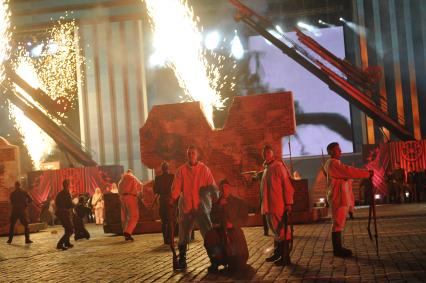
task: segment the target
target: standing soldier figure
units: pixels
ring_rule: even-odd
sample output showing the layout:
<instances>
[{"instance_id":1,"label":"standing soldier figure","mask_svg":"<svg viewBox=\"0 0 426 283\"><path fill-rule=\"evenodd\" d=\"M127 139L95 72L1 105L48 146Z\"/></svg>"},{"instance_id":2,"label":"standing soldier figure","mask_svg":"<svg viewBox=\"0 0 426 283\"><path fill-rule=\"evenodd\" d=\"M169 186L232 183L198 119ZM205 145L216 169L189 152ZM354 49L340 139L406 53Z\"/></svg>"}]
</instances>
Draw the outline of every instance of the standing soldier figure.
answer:
<instances>
[{"instance_id":1,"label":"standing soldier figure","mask_svg":"<svg viewBox=\"0 0 426 283\"><path fill-rule=\"evenodd\" d=\"M162 232L163 236L164 244L169 244L170 236L169 237L170 229L170 225L168 217L168 207L171 189L172 184L173 182L174 176L173 174L169 174L168 169L169 165L165 160L161 165L162 175L156 176L154 183L154 193L159 195L159 214L161 219L162 225Z\"/></svg>"},{"instance_id":2,"label":"standing soldier figure","mask_svg":"<svg viewBox=\"0 0 426 283\"><path fill-rule=\"evenodd\" d=\"M11 193L10 198L12 209L10 219L9 238L7 242L9 244L11 244L14 235L14 231L15 225L18 219L24 227L25 231L25 244L29 244L34 242L30 240L30 236L26 211L27 205L32 202L32 200L26 191L21 188L20 182L15 182L15 190Z\"/></svg>"},{"instance_id":3,"label":"standing soldier figure","mask_svg":"<svg viewBox=\"0 0 426 283\"><path fill-rule=\"evenodd\" d=\"M266 258L266 262L275 262L276 265L283 266L291 265L290 254L290 242L292 238L290 226L288 222L288 214L292 211L294 188L291 182L289 174L285 166L281 160L275 160L273 148L268 145L264 145L262 153L264 160L264 169L260 185L261 201L261 213L266 216L269 228L274 232L274 251L272 256Z\"/></svg>"},{"instance_id":4,"label":"standing soldier figure","mask_svg":"<svg viewBox=\"0 0 426 283\"><path fill-rule=\"evenodd\" d=\"M123 235L126 241L134 241L134 238L131 236L136 226L139 218L138 194L142 189L142 185L140 181L132 174L132 170L128 169L126 173L122 177L118 185L118 190L121 197L121 216L123 228Z\"/></svg>"},{"instance_id":5,"label":"standing soldier figure","mask_svg":"<svg viewBox=\"0 0 426 283\"><path fill-rule=\"evenodd\" d=\"M179 256L178 269L184 269L187 267L186 260L186 252L191 232L194 226L195 221L199 227L203 240L207 231L211 229L212 225L206 208L211 207L211 203L201 203L210 200L206 195L200 201L200 191L207 191L203 188L211 187L213 191L217 191L217 187L211 172L209 168L203 163L198 160L198 150L193 146L189 146L187 150L187 162L178 168L173 182L170 202L173 206L179 197L178 205L179 211L179 243L178 241Z\"/></svg>"},{"instance_id":6,"label":"standing soldier figure","mask_svg":"<svg viewBox=\"0 0 426 283\"><path fill-rule=\"evenodd\" d=\"M73 205L71 195L69 191L69 185L70 183L68 179L63 180L63 188L57 195L55 200L56 208L56 215L59 220L64 228L64 235L62 236L57 244L57 249L66 250L74 246L70 243L70 236L74 233L74 229L72 221L72 211Z\"/></svg>"},{"instance_id":7,"label":"standing soldier figure","mask_svg":"<svg viewBox=\"0 0 426 283\"><path fill-rule=\"evenodd\" d=\"M341 150L339 145L336 141L327 145L327 151L331 158L327 160L324 166L324 169L326 173L327 181L327 185L329 204L331 204L332 214L332 233L333 255L339 257L348 257L352 255L352 251L343 247L342 244L342 232L344 228L350 204L350 195L352 183L350 179L357 178L368 178L374 174L370 171L364 169L360 169L342 164L340 160L341 154Z\"/></svg>"}]
</instances>

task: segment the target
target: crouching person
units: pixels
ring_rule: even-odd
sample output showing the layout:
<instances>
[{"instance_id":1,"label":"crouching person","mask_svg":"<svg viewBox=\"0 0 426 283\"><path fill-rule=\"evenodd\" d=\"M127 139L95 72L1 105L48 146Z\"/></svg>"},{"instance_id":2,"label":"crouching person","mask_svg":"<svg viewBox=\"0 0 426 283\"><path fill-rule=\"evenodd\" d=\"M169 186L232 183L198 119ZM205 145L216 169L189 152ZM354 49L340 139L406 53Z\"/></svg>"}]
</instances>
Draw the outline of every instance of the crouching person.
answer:
<instances>
[{"instance_id":1,"label":"crouching person","mask_svg":"<svg viewBox=\"0 0 426 283\"><path fill-rule=\"evenodd\" d=\"M275 262L276 265L285 266L291 264L290 255L290 243L292 239L291 229L288 220L288 215L291 213L293 202L294 189L290 179L289 173L281 160L275 160L273 148L268 145L264 145L262 153L264 160L264 169L260 185L261 203L261 210L263 215L266 215L267 222L269 227L274 233L274 251L272 255L265 260L268 262Z\"/></svg>"},{"instance_id":2,"label":"crouching person","mask_svg":"<svg viewBox=\"0 0 426 283\"><path fill-rule=\"evenodd\" d=\"M221 181L219 186L220 192L220 197L213 205L211 215L213 229L207 232L204 243L206 249L210 259L211 265L208 270L210 272L216 272L221 264L230 270L237 270L242 268L246 265L249 255L248 249L245 237L241 227L247 220L248 216L248 209L244 201L230 194L231 185L226 179Z\"/></svg>"}]
</instances>

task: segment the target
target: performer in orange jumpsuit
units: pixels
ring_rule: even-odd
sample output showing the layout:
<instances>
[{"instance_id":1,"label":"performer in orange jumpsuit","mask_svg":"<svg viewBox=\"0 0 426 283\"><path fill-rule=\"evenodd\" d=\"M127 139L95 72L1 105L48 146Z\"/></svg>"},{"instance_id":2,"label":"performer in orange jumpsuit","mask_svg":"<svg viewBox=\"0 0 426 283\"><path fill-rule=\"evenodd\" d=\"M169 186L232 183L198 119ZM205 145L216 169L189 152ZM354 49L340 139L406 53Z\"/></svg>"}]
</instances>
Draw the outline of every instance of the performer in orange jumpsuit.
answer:
<instances>
[{"instance_id":1,"label":"performer in orange jumpsuit","mask_svg":"<svg viewBox=\"0 0 426 283\"><path fill-rule=\"evenodd\" d=\"M122 177L118 185L118 188L121 199L121 214L123 229L123 234L126 241L134 241L133 237L131 236L137 224L139 217L138 197L138 193L142 191L142 185L140 181L133 175L131 170L129 168L126 173Z\"/></svg>"},{"instance_id":2,"label":"performer in orange jumpsuit","mask_svg":"<svg viewBox=\"0 0 426 283\"><path fill-rule=\"evenodd\" d=\"M341 150L339 145L336 141L327 145L327 151L331 158L327 160L324 166L327 179L327 191L328 201L331 205L332 213L332 240L334 256L343 257L348 257L352 255L352 251L343 247L342 244L342 232L344 228L349 207L351 204L351 198L350 193L353 191L351 187L352 183L350 179L357 178L368 178L374 174L370 171L364 169L360 169L342 164L340 160L341 154Z\"/></svg>"},{"instance_id":3,"label":"performer in orange jumpsuit","mask_svg":"<svg viewBox=\"0 0 426 283\"><path fill-rule=\"evenodd\" d=\"M218 194L217 186L210 170L206 165L198 160L198 150L193 146L189 146L187 150L187 162L177 169L172 186L171 197L170 201L172 205L179 199L178 205L179 211L179 241L178 245L179 251L179 269L184 269L187 267L186 260L186 252L191 232L194 226L194 222L196 222L204 239L206 233L212 226L210 218L211 200L211 194ZM204 192L200 198L200 191Z\"/></svg>"},{"instance_id":4,"label":"performer in orange jumpsuit","mask_svg":"<svg viewBox=\"0 0 426 283\"><path fill-rule=\"evenodd\" d=\"M291 213L293 202L294 188L291 182L289 173L281 160L275 160L273 148L269 145L265 145L262 152L264 160L264 169L260 185L261 201L261 213L266 216L269 228L274 232L274 254L266 259L267 262L275 262L276 265L285 266L291 264L290 257L290 252L291 230L289 225L285 225L287 220L288 213Z\"/></svg>"}]
</instances>

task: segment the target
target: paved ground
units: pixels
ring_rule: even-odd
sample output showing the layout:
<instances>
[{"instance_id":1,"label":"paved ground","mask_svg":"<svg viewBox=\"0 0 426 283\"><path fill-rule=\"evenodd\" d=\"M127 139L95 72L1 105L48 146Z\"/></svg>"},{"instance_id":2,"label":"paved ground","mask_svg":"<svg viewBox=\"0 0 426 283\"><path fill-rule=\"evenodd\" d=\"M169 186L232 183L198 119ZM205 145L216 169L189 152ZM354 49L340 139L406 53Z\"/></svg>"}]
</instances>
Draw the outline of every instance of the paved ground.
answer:
<instances>
[{"instance_id":1,"label":"paved ground","mask_svg":"<svg viewBox=\"0 0 426 283\"><path fill-rule=\"evenodd\" d=\"M228 282L238 281L275 282L388 282L426 282L426 203L414 205L384 205L377 208L380 243L380 257L376 256L374 244L370 241L366 230L368 209L364 208L357 210L357 219L349 221L345 234L345 245L354 250L355 256L349 259L336 258L332 256L329 221L313 224L295 226L294 251L292 255L293 264L289 267L276 267L272 264L263 262L272 247L272 238L263 236L263 228L257 227L244 229L250 252L250 256L247 268L239 272L231 273L223 271L218 274L207 274L208 260L198 233L196 235L197 240L191 244L188 259L189 269L185 272L172 272L169 248L163 245L160 234L140 235L135 236L136 242L126 243L123 238L103 234L100 226L88 225L93 239L78 241L73 249L66 251L57 251L54 247L62 232L61 227L57 226L33 235L34 244L25 246L23 236L17 236L12 245L7 245L5 237L0 238L0 282L18 281L23 282L152 282L163 281L180 282L197 281Z\"/></svg>"}]
</instances>

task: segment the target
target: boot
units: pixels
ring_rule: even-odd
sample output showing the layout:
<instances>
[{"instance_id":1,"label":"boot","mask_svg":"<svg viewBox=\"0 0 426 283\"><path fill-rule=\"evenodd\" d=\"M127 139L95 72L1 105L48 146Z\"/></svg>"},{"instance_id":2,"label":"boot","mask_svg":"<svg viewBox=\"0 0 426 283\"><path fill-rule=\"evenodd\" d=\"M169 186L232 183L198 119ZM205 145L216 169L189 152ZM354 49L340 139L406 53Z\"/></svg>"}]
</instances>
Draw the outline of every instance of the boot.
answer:
<instances>
[{"instance_id":1,"label":"boot","mask_svg":"<svg viewBox=\"0 0 426 283\"><path fill-rule=\"evenodd\" d=\"M332 236L333 252L334 256L339 257L348 257L352 256L352 251L343 247L342 246L341 236L341 232L332 232Z\"/></svg>"},{"instance_id":2,"label":"boot","mask_svg":"<svg viewBox=\"0 0 426 283\"><path fill-rule=\"evenodd\" d=\"M25 227L25 243L28 244L30 244L34 242L30 240L30 234L29 230L28 225Z\"/></svg>"},{"instance_id":3,"label":"boot","mask_svg":"<svg viewBox=\"0 0 426 283\"><path fill-rule=\"evenodd\" d=\"M12 239L14 238L9 236L7 243L10 244L12 243Z\"/></svg>"},{"instance_id":4,"label":"boot","mask_svg":"<svg viewBox=\"0 0 426 283\"><path fill-rule=\"evenodd\" d=\"M187 245L180 245L178 246L179 252L178 269L181 270L186 269L187 267L186 259L186 255Z\"/></svg>"},{"instance_id":5,"label":"boot","mask_svg":"<svg viewBox=\"0 0 426 283\"><path fill-rule=\"evenodd\" d=\"M273 254L269 257L264 260L267 262L273 262L281 258L282 250L282 244L281 246L280 242L274 241L274 250Z\"/></svg>"},{"instance_id":6,"label":"boot","mask_svg":"<svg viewBox=\"0 0 426 283\"><path fill-rule=\"evenodd\" d=\"M130 234L125 232L126 233L123 233L125 240L126 241L134 241L134 239Z\"/></svg>"},{"instance_id":7,"label":"boot","mask_svg":"<svg viewBox=\"0 0 426 283\"><path fill-rule=\"evenodd\" d=\"M285 240L279 243L281 246L281 258L273 263L276 265L279 266L287 266L291 264L290 255L290 242L291 241Z\"/></svg>"}]
</instances>

